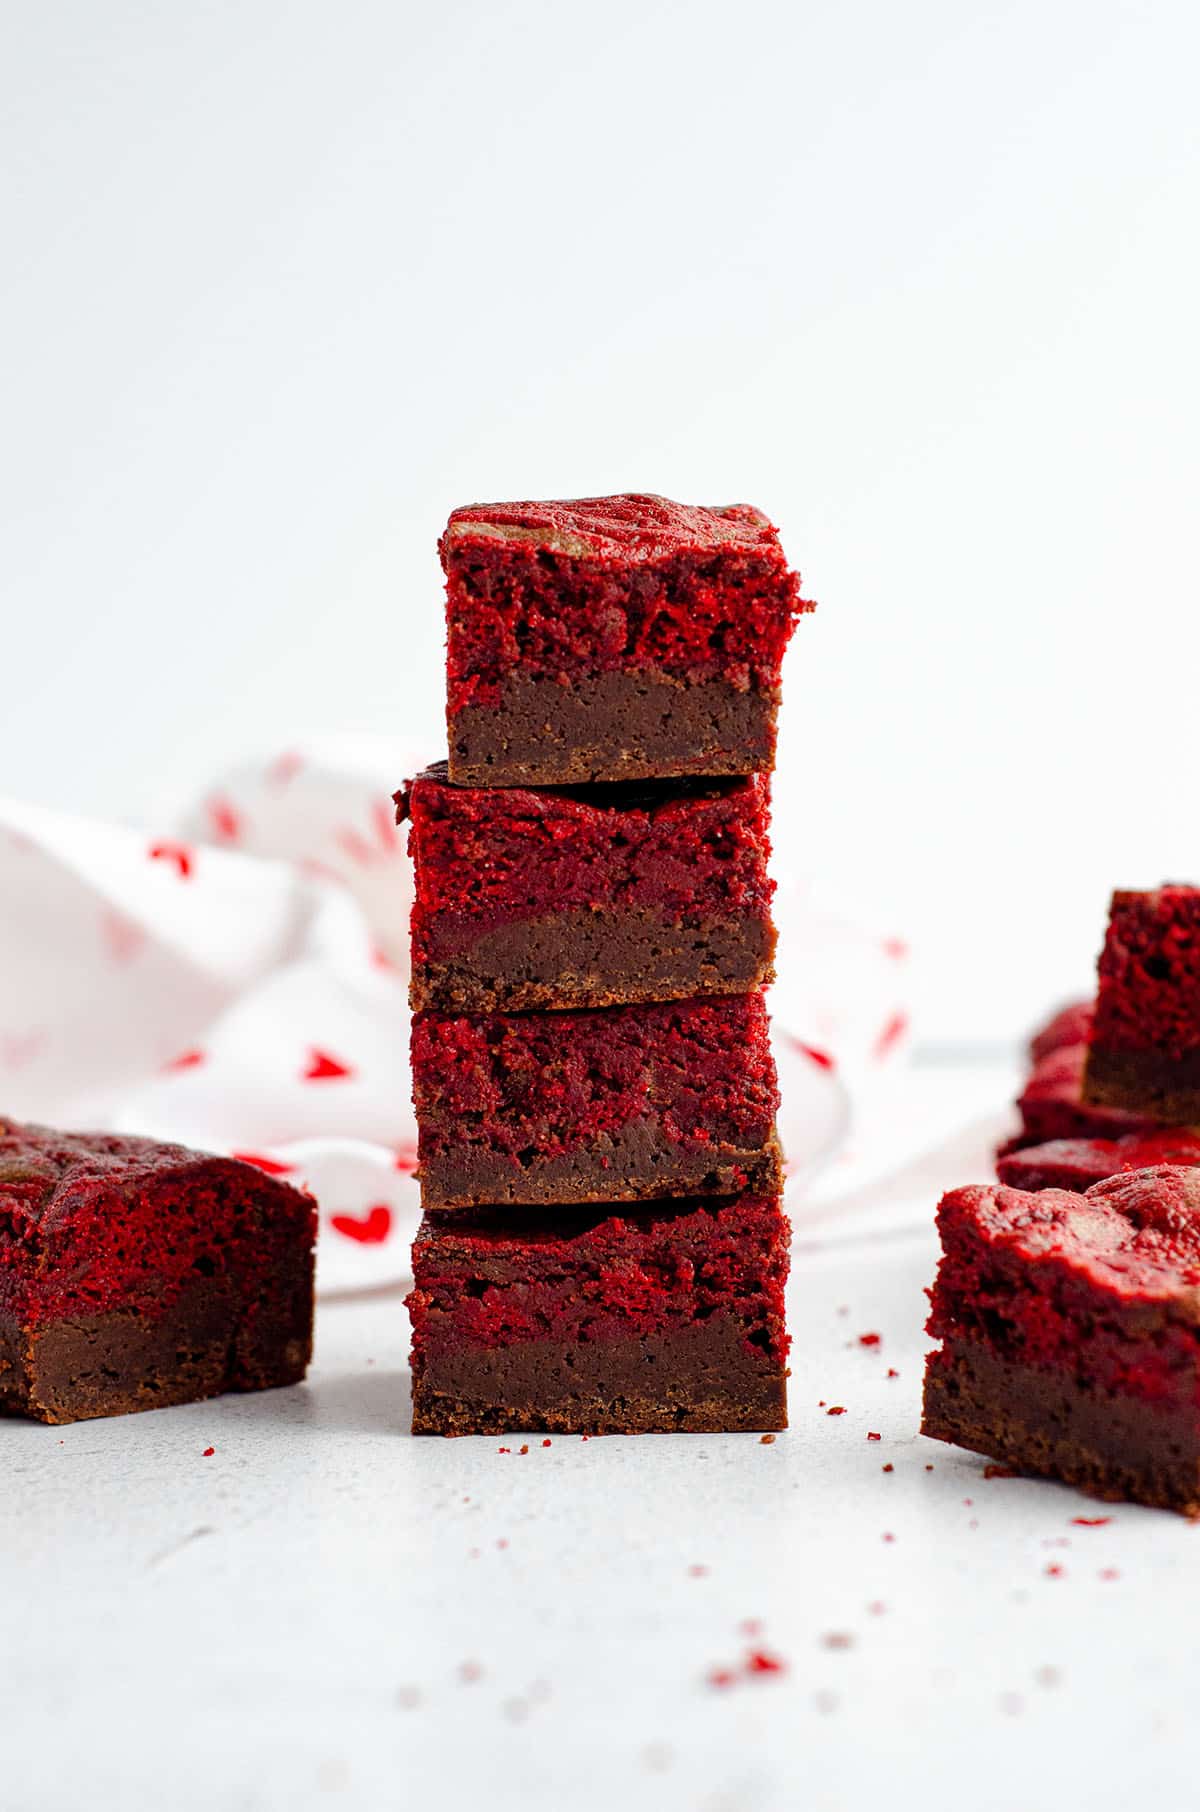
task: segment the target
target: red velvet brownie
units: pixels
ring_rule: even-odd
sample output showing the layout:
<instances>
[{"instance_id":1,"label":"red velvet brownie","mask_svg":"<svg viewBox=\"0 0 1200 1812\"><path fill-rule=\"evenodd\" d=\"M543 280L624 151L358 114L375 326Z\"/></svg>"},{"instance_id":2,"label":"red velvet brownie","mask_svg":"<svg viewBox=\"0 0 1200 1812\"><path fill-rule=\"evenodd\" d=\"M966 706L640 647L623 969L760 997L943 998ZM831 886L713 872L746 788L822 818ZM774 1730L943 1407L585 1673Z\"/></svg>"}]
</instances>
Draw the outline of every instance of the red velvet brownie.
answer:
<instances>
[{"instance_id":1,"label":"red velvet brownie","mask_svg":"<svg viewBox=\"0 0 1200 1812\"><path fill-rule=\"evenodd\" d=\"M1029 1054L1034 1065L1060 1048L1086 1045L1090 1037L1094 1008L1092 1000L1072 1002L1058 1010L1030 1039Z\"/></svg>"},{"instance_id":2,"label":"red velvet brownie","mask_svg":"<svg viewBox=\"0 0 1200 1812\"><path fill-rule=\"evenodd\" d=\"M311 1352L315 1207L310 1197L246 1164L140 1139L101 1134L72 1135L42 1127L0 1122L0 1411L60 1423L182 1403L233 1390L254 1390L293 1383L303 1378Z\"/></svg>"},{"instance_id":3,"label":"red velvet brownie","mask_svg":"<svg viewBox=\"0 0 1200 1812\"><path fill-rule=\"evenodd\" d=\"M1036 1064L1016 1104L1022 1118L1022 1130L1001 1147L1000 1155L1059 1139L1112 1138L1158 1130L1154 1121L1116 1109L1093 1105L1083 1099L1083 1072L1087 1051L1086 1045L1060 1046Z\"/></svg>"},{"instance_id":4,"label":"red velvet brownie","mask_svg":"<svg viewBox=\"0 0 1200 1812\"><path fill-rule=\"evenodd\" d=\"M1024 1470L1054 1476L1103 1498L1124 1498L1193 1515L1200 1511L1200 1169L1166 1166L1115 1176L1080 1195L1054 1190L1031 1194L1000 1186L957 1189L944 1198L937 1214L944 1252L933 1290L929 1332L943 1343L927 1360L923 1431Z\"/></svg>"},{"instance_id":5,"label":"red velvet brownie","mask_svg":"<svg viewBox=\"0 0 1200 1812\"><path fill-rule=\"evenodd\" d=\"M1063 1139L1021 1149L998 1158L997 1172L1000 1183L1026 1192L1052 1188L1082 1193L1096 1183L1122 1173L1166 1164L1200 1166L1200 1138L1184 1130L1160 1129L1154 1133L1126 1135L1115 1139Z\"/></svg>"},{"instance_id":6,"label":"red velvet brownie","mask_svg":"<svg viewBox=\"0 0 1200 1812\"><path fill-rule=\"evenodd\" d=\"M573 501L476 505L454 511L439 546L447 584L449 773L456 783L483 786L569 783L698 774L743 774L773 766L781 658L798 614L806 609L771 524L747 504L715 508L683 506L655 496L626 495Z\"/></svg>"},{"instance_id":7,"label":"red velvet brownie","mask_svg":"<svg viewBox=\"0 0 1200 1812\"><path fill-rule=\"evenodd\" d=\"M763 776L718 780L603 784L574 790L455 788L438 763L397 794L398 821L409 818L416 893L412 916L412 1006L458 1012L589 1007L747 991L773 980L772 883L767 874L769 781Z\"/></svg>"},{"instance_id":8,"label":"red velvet brownie","mask_svg":"<svg viewBox=\"0 0 1200 1812\"><path fill-rule=\"evenodd\" d=\"M650 1207L564 1210L553 1218L520 1209L482 1209L460 1216L425 1215L413 1250L414 1289L407 1300L412 1322L413 1432L448 1435L546 1431L596 1434L671 1431L777 1430L786 1426L786 1335L783 1321L789 1228L775 1192L716 1202L684 1201Z\"/></svg>"},{"instance_id":9,"label":"red velvet brownie","mask_svg":"<svg viewBox=\"0 0 1200 1812\"><path fill-rule=\"evenodd\" d=\"M1170 884L1152 892L1116 892L1112 897L1106 940L1099 962L1099 988L1084 1084L1086 1101L1139 1114L1172 1125L1200 1125L1200 888Z\"/></svg>"},{"instance_id":10,"label":"red velvet brownie","mask_svg":"<svg viewBox=\"0 0 1200 1812\"><path fill-rule=\"evenodd\" d=\"M429 1011L414 1016L412 1034L412 1076L419 1135L419 1175L425 1209L450 1209L486 1204L549 1204L733 1193L777 1184L780 1160L773 1130L779 1098L763 998L756 994L551 1014L451 1016Z\"/></svg>"}]
</instances>

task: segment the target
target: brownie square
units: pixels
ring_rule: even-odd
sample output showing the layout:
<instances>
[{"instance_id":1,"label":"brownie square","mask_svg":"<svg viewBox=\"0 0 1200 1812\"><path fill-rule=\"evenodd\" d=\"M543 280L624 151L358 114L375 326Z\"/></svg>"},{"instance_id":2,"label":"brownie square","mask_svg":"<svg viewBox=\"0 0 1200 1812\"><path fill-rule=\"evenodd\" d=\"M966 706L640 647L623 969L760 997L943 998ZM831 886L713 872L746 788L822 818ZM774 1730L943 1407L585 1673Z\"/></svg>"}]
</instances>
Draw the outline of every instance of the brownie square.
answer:
<instances>
[{"instance_id":1,"label":"brownie square","mask_svg":"<svg viewBox=\"0 0 1200 1812\"><path fill-rule=\"evenodd\" d=\"M779 1183L779 1155L773 1129L779 1098L763 997L757 994L571 1012L462 1016L425 1012L413 1017L412 1069L423 1207L443 1210L482 1205L596 1202L692 1195L726 1195Z\"/></svg>"},{"instance_id":2,"label":"brownie square","mask_svg":"<svg viewBox=\"0 0 1200 1812\"><path fill-rule=\"evenodd\" d=\"M1117 891L1112 897L1106 940L1098 963L1099 987L1083 1089L1086 1101L1142 1115L1172 1125L1200 1124L1200 888L1172 885L1150 892Z\"/></svg>"},{"instance_id":3,"label":"brownie square","mask_svg":"<svg viewBox=\"0 0 1200 1812\"><path fill-rule=\"evenodd\" d=\"M1095 1004L1090 1000L1074 1001L1057 1010L1050 1019L1040 1026L1030 1039L1029 1054L1031 1061L1036 1064L1060 1048L1086 1045L1090 1038Z\"/></svg>"},{"instance_id":4,"label":"brownie square","mask_svg":"<svg viewBox=\"0 0 1200 1812\"><path fill-rule=\"evenodd\" d=\"M397 793L398 821L410 820L409 846L415 869L415 901L412 914L412 1006L455 1012L579 1008L749 991L773 980L772 882L767 874L769 783L766 777L599 785L576 789L492 789L449 785L445 764L437 764Z\"/></svg>"},{"instance_id":5,"label":"brownie square","mask_svg":"<svg viewBox=\"0 0 1200 1812\"><path fill-rule=\"evenodd\" d=\"M1056 1188L1082 1193L1094 1184L1121 1173L1165 1164L1200 1165L1200 1138L1184 1130L1162 1129L1152 1133L1125 1135L1117 1138L1061 1139L1021 1149L997 1158L997 1174L1001 1184L1028 1191Z\"/></svg>"},{"instance_id":6,"label":"brownie square","mask_svg":"<svg viewBox=\"0 0 1200 1812\"><path fill-rule=\"evenodd\" d=\"M311 1354L315 1207L310 1197L248 1165L138 1138L70 1133L0 1121L0 1411L55 1423L113 1415L296 1382L303 1377Z\"/></svg>"},{"instance_id":7,"label":"brownie square","mask_svg":"<svg viewBox=\"0 0 1200 1812\"><path fill-rule=\"evenodd\" d=\"M1080 1044L1058 1046L1036 1063L1016 1103L1022 1121L1021 1131L1001 1147L1000 1155L1059 1139L1115 1138L1133 1134L1146 1134L1157 1130L1155 1121L1114 1108L1095 1105L1083 1098L1083 1075L1088 1046Z\"/></svg>"},{"instance_id":8,"label":"brownie square","mask_svg":"<svg viewBox=\"0 0 1200 1812\"><path fill-rule=\"evenodd\" d=\"M805 609L771 523L752 506L688 507L655 496L625 495L575 501L476 505L454 511L439 544L447 587L449 773L455 783L488 786L571 783L679 775L748 773L773 766L781 658L798 614Z\"/></svg>"},{"instance_id":9,"label":"brownie square","mask_svg":"<svg viewBox=\"0 0 1200 1812\"><path fill-rule=\"evenodd\" d=\"M784 1299L790 1229L775 1192L719 1202L688 1201L631 1209L606 1206L562 1211L552 1219L520 1209L481 1209L464 1216L425 1215L413 1248L414 1289L407 1300L412 1321L413 1433L423 1434L708 1432L781 1429L787 1425Z\"/></svg>"},{"instance_id":10,"label":"brownie square","mask_svg":"<svg viewBox=\"0 0 1200 1812\"><path fill-rule=\"evenodd\" d=\"M1034 1194L999 1186L957 1189L944 1198L937 1212L943 1255L931 1295L930 1333L943 1343L926 1361L923 1431L1026 1471L1053 1476L1102 1498L1125 1498L1194 1515L1200 1510L1200 1169L1165 1166L1111 1177L1079 1195L1051 1189Z\"/></svg>"}]
</instances>

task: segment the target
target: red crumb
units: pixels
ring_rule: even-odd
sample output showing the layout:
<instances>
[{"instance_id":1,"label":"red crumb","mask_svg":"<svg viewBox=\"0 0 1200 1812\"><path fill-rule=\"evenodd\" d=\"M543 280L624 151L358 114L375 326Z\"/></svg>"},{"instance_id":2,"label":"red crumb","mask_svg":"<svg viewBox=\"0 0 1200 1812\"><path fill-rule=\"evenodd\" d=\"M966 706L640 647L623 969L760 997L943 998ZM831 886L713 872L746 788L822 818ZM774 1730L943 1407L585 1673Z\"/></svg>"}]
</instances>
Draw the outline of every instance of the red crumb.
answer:
<instances>
[{"instance_id":1,"label":"red crumb","mask_svg":"<svg viewBox=\"0 0 1200 1812\"><path fill-rule=\"evenodd\" d=\"M986 1480L1005 1478L1011 1478L1020 1476L1015 1470L999 1464L990 1463L983 1468L982 1476Z\"/></svg>"},{"instance_id":2,"label":"red crumb","mask_svg":"<svg viewBox=\"0 0 1200 1812\"><path fill-rule=\"evenodd\" d=\"M777 1438L774 1433L765 1433L760 1438L760 1444L773 1444Z\"/></svg>"},{"instance_id":3,"label":"red crumb","mask_svg":"<svg viewBox=\"0 0 1200 1812\"><path fill-rule=\"evenodd\" d=\"M1110 1581L1120 1578L1119 1570L1114 1567L1109 1567L1100 1570L1098 1577L1103 1580Z\"/></svg>"},{"instance_id":4,"label":"red crumb","mask_svg":"<svg viewBox=\"0 0 1200 1812\"><path fill-rule=\"evenodd\" d=\"M215 1453L215 1447L210 1446L204 1450L203 1449L202 1457L212 1457Z\"/></svg>"},{"instance_id":5,"label":"red crumb","mask_svg":"<svg viewBox=\"0 0 1200 1812\"><path fill-rule=\"evenodd\" d=\"M968 1497L962 1500L964 1507L973 1507L973 1500Z\"/></svg>"},{"instance_id":6,"label":"red crumb","mask_svg":"<svg viewBox=\"0 0 1200 1812\"><path fill-rule=\"evenodd\" d=\"M868 1613L876 1616L885 1614L886 1610L886 1604L882 1601L874 1601L867 1605Z\"/></svg>"},{"instance_id":7,"label":"red crumb","mask_svg":"<svg viewBox=\"0 0 1200 1812\"><path fill-rule=\"evenodd\" d=\"M702 1577L707 1576L709 1569L706 1564L694 1563L688 1567L688 1574L693 1577Z\"/></svg>"},{"instance_id":8,"label":"red crumb","mask_svg":"<svg viewBox=\"0 0 1200 1812\"><path fill-rule=\"evenodd\" d=\"M794 1038L792 1042L795 1049L819 1067L832 1071L835 1067L835 1061L831 1054L817 1047L812 1046Z\"/></svg>"},{"instance_id":9,"label":"red crumb","mask_svg":"<svg viewBox=\"0 0 1200 1812\"><path fill-rule=\"evenodd\" d=\"M1092 1527L1097 1527L1109 1524L1112 1520L1111 1516L1088 1517L1077 1516L1071 1519L1073 1526Z\"/></svg>"},{"instance_id":10,"label":"red crumb","mask_svg":"<svg viewBox=\"0 0 1200 1812\"><path fill-rule=\"evenodd\" d=\"M198 1049L191 1049L181 1053L164 1065L164 1069L168 1071L181 1071L201 1065L205 1062L205 1053Z\"/></svg>"},{"instance_id":11,"label":"red crumb","mask_svg":"<svg viewBox=\"0 0 1200 1812\"><path fill-rule=\"evenodd\" d=\"M926 1463L925 1468L926 1472L931 1472L935 1469L932 1463Z\"/></svg>"},{"instance_id":12,"label":"red crumb","mask_svg":"<svg viewBox=\"0 0 1200 1812\"><path fill-rule=\"evenodd\" d=\"M822 1646L830 1650L846 1650L854 1646L854 1636L848 1632L830 1632L821 1637Z\"/></svg>"},{"instance_id":13,"label":"red crumb","mask_svg":"<svg viewBox=\"0 0 1200 1812\"><path fill-rule=\"evenodd\" d=\"M1057 1578L1065 1576L1065 1570L1060 1563L1052 1562L1045 1567L1045 1575L1050 1578Z\"/></svg>"},{"instance_id":14,"label":"red crumb","mask_svg":"<svg viewBox=\"0 0 1200 1812\"><path fill-rule=\"evenodd\" d=\"M511 1448L504 1446L500 1446L497 1451L501 1454L507 1454L511 1453Z\"/></svg>"},{"instance_id":15,"label":"red crumb","mask_svg":"<svg viewBox=\"0 0 1200 1812\"><path fill-rule=\"evenodd\" d=\"M896 1368L889 1367L885 1376L889 1379L894 1379L898 1378L900 1374Z\"/></svg>"},{"instance_id":16,"label":"red crumb","mask_svg":"<svg viewBox=\"0 0 1200 1812\"><path fill-rule=\"evenodd\" d=\"M858 1344L863 1347L870 1348L875 1347L881 1344L881 1335L876 1332L869 1332L860 1335L858 1338Z\"/></svg>"},{"instance_id":17,"label":"red crumb","mask_svg":"<svg viewBox=\"0 0 1200 1812\"><path fill-rule=\"evenodd\" d=\"M543 1448L549 1448L552 1444L551 1439L547 1437L543 1439L542 1444L541 1442Z\"/></svg>"},{"instance_id":18,"label":"red crumb","mask_svg":"<svg viewBox=\"0 0 1200 1812\"><path fill-rule=\"evenodd\" d=\"M236 809L228 799L222 796L213 796L206 803L205 809L216 836L232 841L237 840L241 833L241 821Z\"/></svg>"},{"instance_id":19,"label":"red crumb","mask_svg":"<svg viewBox=\"0 0 1200 1812\"><path fill-rule=\"evenodd\" d=\"M726 1689L732 1687L736 1682L737 1676L734 1670L727 1668L712 1668L707 1676L708 1684L716 1689Z\"/></svg>"},{"instance_id":20,"label":"red crumb","mask_svg":"<svg viewBox=\"0 0 1200 1812\"><path fill-rule=\"evenodd\" d=\"M877 1442L881 1440L881 1434L877 1432L868 1432L866 1437L868 1441Z\"/></svg>"},{"instance_id":21,"label":"red crumb","mask_svg":"<svg viewBox=\"0 0 1200 1812\"><path fill-rule=\"evenodd\" d=\"M307 1065L302 1072L302 1080L312 1081L344 1079L351 1076L353 1072L349 1066L330 1054L314 1046L310 1047Z\"/></svg>"},{"instance_id":22,"label":"red crumb","mask_svg":"<svg viewBox=\"0 0 1200 1812\"><path fill-rule=\"evenodd\" d=\"M501 1550L507 1549L509 1545L508 1538L499 1538L496 1543L497 1548Z\"/></svg>"},{"instance_id":23,"label":"red crumb","mask_svg":"<svg viewBox=\"0 0 1200 1812\"><path fill-rule=\"evenodd\" d=\"M894 1470L894 1464L889 1462L884 1464L881 1469L885 1473L892 1473Z\"/></svg>"},{"instance_id":24,"label":"red crumb","mask_svg":"<svg viewBox=\"0 0 1200 1812\"><path fill-rule=\"evenodd\" d=\"M234 1159L249 1164L271 1176L284 1176L294 1173L295 1166L256 1152L239 1150L230 1153Z\"/></svg>"},{"instance_id":25,"label":"red crumb","mask_svg":"<svg viewBox=\"0 0 1200 1812\"><path fill-rule=\"evenodd\" d=\"M754 1638L761 1635L763 1627L761 1619L755 1618L749 1618L742 1621L739 1626L739 1632L749 1638Z\"/></svg>"},{"instance_id":26,"label":"red crumb","mask_svg":"<svg viewBox=\"0 0 1200 1812\"><path fill-rule=\"evenodd\" d=\"M477 1661L467 1660L460 1664L458 1671L460 1681L466 1684L474 1683L481 1679L483 1674L483 1668Z\"/></svg>"},{"instance_id":27,"label":"red crumb","mask_svg":"<svg viewBox=\"0 0 1200 1812\"><path fill-rule=\"evenodd\" d=\"M906 1013L898 1011L889 1018L881 1030L874 1047L874 1056L878 1060L885 1058L907 1031L909 1022Z\"/></svg>"},{"instance_id":28,"label":"red crumb","mask_svg":"<svg viewBox=\"0 0 1200 1812\"><path fill-rule=\"evenodd\" d=\"M529 1454L529 1448L528 1444L523 1444L518 1450L518 1456L524 1456Z\"/></svg>"},{"instance_id":29,"label":"red crumb","mask_svg":"<svg viewBox=\"0 0 1200 1812\"><path fill-rule=\"evenodd\" d=\"M147 852L151 860L170 862L176 867L180 879L190 879L193 872L193 859L191 851L185 846L174 842L164 841L152 845Z\"/></svg>"},{"instance_id":30,"label":"red crumb","mask_svg":"<svg viewBox=\"0 0 1200 1812\"><path fill-rule=\"evenodd\" d=\"M748 1653L745 1663L745 1670L749 1675L782 1673L786 1671L788 1665L783 1659L764 1650L753 1650Z\"/></svg>"},{"instance_id":31,"label":"red crumb","mask_svg":"<svg viewBox=\"0 0 1200 1812\"><path fill-rule=\"evenodd\" d=\"M893 1532L884 1532L881 1539L886 1543L894 1543L896 1538Z\"/></svg>"},{"instance_id":32,"label":"red crumb","mask_svg":"<svg viewBox=\"0 0 1200 1812\"><path fill-rule=\"evenodd\" d=\"M828 1416L839 1416L846 1413L844 1406L830 1406L826 1412Z\"/></svg>"}]
</instances>

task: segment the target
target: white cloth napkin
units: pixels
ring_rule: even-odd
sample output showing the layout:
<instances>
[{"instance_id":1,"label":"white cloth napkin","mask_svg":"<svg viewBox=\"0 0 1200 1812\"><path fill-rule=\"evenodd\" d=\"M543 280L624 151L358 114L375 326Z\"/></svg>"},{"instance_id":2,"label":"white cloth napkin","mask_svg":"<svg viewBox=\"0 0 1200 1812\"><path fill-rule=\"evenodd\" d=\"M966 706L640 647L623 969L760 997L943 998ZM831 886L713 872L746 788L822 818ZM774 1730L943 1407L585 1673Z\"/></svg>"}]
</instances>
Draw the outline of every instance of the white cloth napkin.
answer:
<instances>
[{"instance_id":1,"label":"white cloth napkin","mask_svg":"<svg viewBox=\"0 0 1200 1812\"><path fill-rule=\"evenodd\" d=\"M391 793L430 758L392 745L343 739L302 745L232 769L164 825L135 830L0 799L0 1114L68 1127L113 1129L241 1155L312 1189L321 1206L318 1281L324 1291L376 1286L403 1276L419 1210L408 1064L407 926L413 888L403 832L395 826ZM875 1076L891 1067L908 1042L906 960L900 940L856 927L803 894L780 893L781 973L777 1046L784 1097L781 1131L796 1176L809 1176L843 1139Z\"/></svg>"}]
</instances>

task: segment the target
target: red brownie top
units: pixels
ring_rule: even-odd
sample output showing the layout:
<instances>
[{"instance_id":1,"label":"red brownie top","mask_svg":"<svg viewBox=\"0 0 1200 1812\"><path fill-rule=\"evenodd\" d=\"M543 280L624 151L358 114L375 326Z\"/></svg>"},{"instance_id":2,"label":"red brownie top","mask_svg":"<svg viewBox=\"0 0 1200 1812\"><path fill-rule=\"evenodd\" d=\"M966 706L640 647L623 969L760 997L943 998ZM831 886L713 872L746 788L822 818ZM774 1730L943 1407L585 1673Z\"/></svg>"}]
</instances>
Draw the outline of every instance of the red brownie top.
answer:
<instances>
[{"instance_id":1,"label":"red brownie top","mask_svg":"<svg viewBox=\"0 0 1200 1812\"><path fill-rule=\"evenodd\" d=\"M419 1112L423 1160L446 1146L484 1145L511 1158L532 1147L544 1159L576 1151L637 1122L652 1118L675 1141L726 1139L759 1146L769 1137L779 1102L765 1006L760 993L746 995L575 1011L455 1016L423 1011L413 1017L412 1068Z\"/></svg>"},{"instance_id":2,"label":"red brownie top","mask_svg":"<svg viewBox=\"0 0 1200 1812\"><path fill-rule=\"evenodd\" d=\"M420 775L396 795L398 822L411 817L410 851L416 863L417 908L412 924L416 960L449 954L487 927L571 909L655 909L669 919L727 916L765 918L774 888L766 872L770 791L766 775L719 781L596 784L580 789L472 788L451 786L441 762Z\"/></svg>"},{"instance_id":3,"label":"red brownie top","mask_svg":"<svg viewBox=\"0 0 1200 1812\"><path fill-rule=\"evenodd\" d=\"M1099 1048L1132 1052L1153 1051L1176 1059L1200 1045L1200 888L1169 884L1150 892L1120 891L1113 893L1105 944L1098 963L1099 988L1092 1042Z\"/></svg>"},{"instance_id":4,"label":"red brownie top","mask_svg":"<svg viewBox=\"0 0 1200 1812\"><path fill-rule=\"evenodd\" d=\"M1034 1033L1030 1041L1029 1054L1033 1062L1037 1063L1060 1048L1087 1044L1090 1038L1095 1003L1090 1000L1071 1002L1060 1009Z\"/></svg>"},{"instance_id":5,"label":"red brownie top","mask_svg":"<svg viewBox=\"0 0 1200 1812\"><path fill-rule=\"evenodd\" d=\"M315 1236L315 1208L309 1196L247 1164L145 1139L105 1133L76 1134L36 1125L0 1120L0 1304L33 1321L72 1311L87 1313L114 1306L135 1306L151 1312L167 1295L170 1285L217 1273L229 1263L229 1240L260 1230L261 1263L270 1262L269 1227L291 1226Z\"/></svg>"},{"instance_id":6,"label":"red brownie top","mask_svg":"<svg viewBox=\"0 0 1200 1812\"><path fill-rule=\"evenodd\" d=\"M693 681L723 680L738 690L777 690L781 658L797 617L814 606L798 597L798 578L789 570L773 526L748 504L714 508L683 506L658 497L630 495L572 502L477 505L454 512L439 545L448 585L447 703L452 716L468 706L497 707L507 677L568 685L599 673L650 671Z\"/></svg>"},{"instance_id":7,"label":"red brownie top","mask_svg":"<svg viewBox=\"0 0 1200 1812\"><path fill-rule=\"evenodd\" d=\"M481 1209L424 1217L413 1250L414 1289L407 1302L423 1340L491 1346L574 1335L591 1340L646 1335L730 1310L742 1320L747 1334L769 1354L785 1354L784 1301L790 1227L774 1192L714 1202L690 1199L633 1207L625 1203L556 1210L553 1217L528 1209Z\"/></svg>"},{"instance_id":8,"label":"red brownie top","mask_svg":"<svg viewBox=\"0 0 1200 1812\"><path fill-rule=\"evenodd\" d=\"M505 543L558 554L573 559L620 565L658 561L683 553L760 552L784 565L776 531L764 514L748 504L709 507L684 505L654 494L624 494L574 500L480 504L461 507L452 512L440 546L444 556L463 545Z\"/></svg>"},{"instance_id":9,"label":"red brownie top","mask_svg":"<svg viewBox=\"0 0 1200 1812\"><path fill-rule=\"evenodd\" d=\"M1174 1318L1200 1324L1200 1169L1163 1165L1111 1177L1080 1194L1055 1190L1030 1193L999 1185L969 1187L950 1192L939 1205L938 1222L948 1259L962 1257L965 1242L987 1249L992 1264L1006 1260L1028 1279L1042 1273L1042 1288L1050 1281L1081 1316L1091 1311L1095 1294L1119 1299L1126 1305L1169 1305ZM1072 1298L1071 1286L1084 1292Z\"/></svg>"},{"instance_id":10,"label":"red brownie top","mask_svg":"<svg viewBox=\"0 0 1200 1812\"><path fill-rule=\"evenodd\" d=\"M1147 1134L1133 1134L1114 1139L1059 1139L1021 1149L998 1158L997 1171L1001 1184L1027 1191L1057 1188L1081 1192L1095 1184L1119 1173L1167 1164L1200 1166L1200 1138L1180 1129Z\"/></svg>"}]
</instances>

